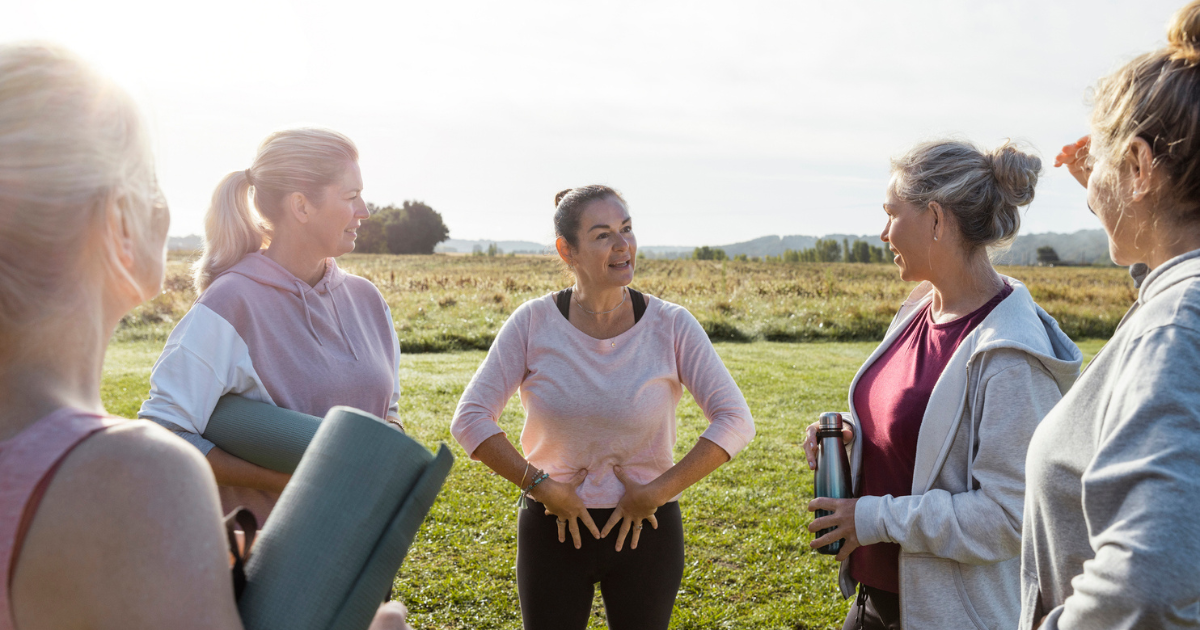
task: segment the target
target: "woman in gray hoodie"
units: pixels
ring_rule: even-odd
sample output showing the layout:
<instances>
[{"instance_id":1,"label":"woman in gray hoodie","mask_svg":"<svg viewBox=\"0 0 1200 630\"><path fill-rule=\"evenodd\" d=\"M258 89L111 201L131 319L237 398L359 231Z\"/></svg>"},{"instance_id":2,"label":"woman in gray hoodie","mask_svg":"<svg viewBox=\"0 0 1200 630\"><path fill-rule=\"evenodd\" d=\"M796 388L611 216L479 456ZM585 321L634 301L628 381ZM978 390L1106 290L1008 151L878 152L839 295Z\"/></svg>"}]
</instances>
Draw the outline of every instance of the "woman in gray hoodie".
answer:
<instances>
[{"instance_id":1,"label":"woman in gray hoodie","mask_svg":"<svg viewBox=\"0 0 1200 630\"><path fill-rule=\"evenodd\" d=\"M1140 284L1138 297L1110 340L1034 435L1026 465L1029 481L1022 553L1022 628L1194 628L1200 625L1200 86L1200 2L1193 1L1177 13L1168 29L1168 47L1136 58L1097 84L1090 136L1066 147L1058 158L1087 189L1087 201L1108 234L1111 258L1119 265L1130 265Z\"/></svg>"},{"instance_id":2,"label":"woman in gray hoodie","mask_svg":"<svg viewBox=\"0 0 1200 630\"><path fill-rule=\"evenodd\" d=\"M883 341L863 365L850 386L846 433L851 445L851 470L856 499L814 499L808 509L833 512L810 523L809 531L836 528L811 543L814 548L842 539L840 585L847 598L859 584L859 595L846 620L845 628L1006 628L1016 626L1020 605L1018 590L1026 447L1037 425L1075 380L1081 363L1080 352L1018 280L1000 275L989 263L988 248L1014 239L1019 226L1018 208L1031 202L1042 162L1008 144L988 153L962 141L923 143L893 163L885 208L888 220L881 237L890 247L903 280L921 282L899 309ZM810 466L815 464L815 424L806 443Z\"/></svg>"}]
</instances>

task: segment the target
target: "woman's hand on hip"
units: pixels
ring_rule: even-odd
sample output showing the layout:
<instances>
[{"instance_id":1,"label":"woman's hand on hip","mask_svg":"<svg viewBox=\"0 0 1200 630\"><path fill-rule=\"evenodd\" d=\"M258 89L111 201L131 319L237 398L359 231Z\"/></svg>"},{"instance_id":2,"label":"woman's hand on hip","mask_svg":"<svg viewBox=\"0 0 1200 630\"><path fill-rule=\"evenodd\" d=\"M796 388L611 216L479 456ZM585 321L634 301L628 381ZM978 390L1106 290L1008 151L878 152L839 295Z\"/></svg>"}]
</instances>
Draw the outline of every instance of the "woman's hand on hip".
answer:
<instances>
[{"instance_id":1,"label":"woman's hand on hip","mask_svg":"<svg viewBox=\"0 0 1200 630\"><path fill-rule=\"evenodd\" d=\"M807 460L810 470L816 470L818 454L818 448L817 433L820 426L819 422L811 423L807 428L807 435L803 445ZM843 420L842 428L843 440L843 444L849 444L853 439L854 434L851 425L847 423Z\"/></svg>"},{"instance_id":2,"label":"woman's hand on hip","mask_svg":"<svg viewBox=\"0 0 1200 630\"><path fill-rule=\"evenodd\" d=\"M597 539L602 538L598 529L577 493L577 489L587 477L588 471L581 468L572 479L565 483L548 478L536 486L530 495L545 506L547 515L557 516L559 542L565 542L568 528L576 549L581 548L580 521Z\"/></svg>"},{"instance_id":3,"label":"woman's hand on hip","mask_svg":"<svg viewBox=\"0 0 1200 630\"><path fill-rule=\"evenodd\" d=\"M813 532L831 528L835 528L810 543L810 547L814 549L836 542L840 539L844 539L842 546L836 557L837 561L843 561L857 548L861 546L857 538L855 526L855 509L858 498L846 499L837 499L822 497L811 500L806 508L810 511L822 510L832 512L832 514L815 519L808 525L808 531Z\"/></svg>"},{"instance_id":4,"label":"woman's hand on hip","mask_svg":"<svg viewBox=\"0 0 1200 630\"><path fill-rule=\"evenodd\" d=\"M1072 144L1065 145L1055 159L1054 167L1066 166L1071 175L1082 185L1086 188L1090 176L1091 168L1087 160L1090 148L1090 136L1084 136Z\"/></svg>"},{"instance_id":5,"label":"woman's hand on hip","mask_svg":"<svg viewBox=\"0 0 1200 630\"><path fill-rule=\"evenodd\" d=\"M662 504L650 484L639 484L628 477L621 466L613 466L613 472L625 487L625 492L600 534L600 538L604 538L620 522L620 527L615 547L618 552L622 549L627 535L632 531L631 548L636 550L643 526L642 521L648 521L655 530L658 526L654 513Z\"/></svg>"}]
</instances>

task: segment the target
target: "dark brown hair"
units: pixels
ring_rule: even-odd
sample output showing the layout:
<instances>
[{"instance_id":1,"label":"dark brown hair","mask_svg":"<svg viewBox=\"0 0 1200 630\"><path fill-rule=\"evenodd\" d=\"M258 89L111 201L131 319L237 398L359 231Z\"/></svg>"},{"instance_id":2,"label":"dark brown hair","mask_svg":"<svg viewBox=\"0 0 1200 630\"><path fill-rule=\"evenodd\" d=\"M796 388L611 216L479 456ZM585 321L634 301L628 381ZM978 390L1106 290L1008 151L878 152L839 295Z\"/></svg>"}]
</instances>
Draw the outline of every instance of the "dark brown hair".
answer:
<instances>
[{"instance_id":1,"label":"dark brown hair","mask_svg":"<svg viewBox=\"0 0 1200 630\"><path fill-rule=\"evenodd\" d=\"M593 201L612 198L618 201L622 206L627 207L625 201L619 192L610 187L601 185L591 185L581 187L566 189L556 194L555 199L556 211L554 217L554 223L556 236L565 238L572 248L577 248L579 244L579 235L581 215L586 206Z\"/></svg>"},{"instance_id":2,"label":"dark brown hair","mask_svg":"<svg viewBox=\"0 0 1200 630\"><path fill-rule=\"evenodd\" d=\"M1168 26L1168 44L1165 48L1139 56L1112 74L1099 81L1094 92L1095 106L1092 115L1092 152L1118 164L1133 138L1143 138L1152 148L1154 166L1167 177L1166 197L1183 204L1188 214L1177 219L1200 220L1200 213L1194 208L1200 201L1200 0L1193 0L1176 13Z\"/></svg>"}]
</instances>

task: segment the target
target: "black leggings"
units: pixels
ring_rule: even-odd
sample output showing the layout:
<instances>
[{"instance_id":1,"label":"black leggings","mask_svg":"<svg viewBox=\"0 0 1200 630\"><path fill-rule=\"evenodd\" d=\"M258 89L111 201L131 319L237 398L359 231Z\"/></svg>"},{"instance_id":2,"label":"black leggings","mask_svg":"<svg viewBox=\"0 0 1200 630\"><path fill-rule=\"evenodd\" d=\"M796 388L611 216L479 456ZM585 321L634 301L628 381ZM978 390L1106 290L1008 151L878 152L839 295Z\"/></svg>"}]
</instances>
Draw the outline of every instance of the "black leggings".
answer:
<instances>
[{"instance_id":1,"label":"black leggings","mask_svg":"<svg viewBox=\"0 0 1200 630\"><path fill-rule=\"evenodd\" d=\"M530 500L527 508L520 510L518 529L517 580L524 630L582 630L586 628L594 596L594 585L599 581L609 629L614 630L667 630L683 573L684 547L681 513L677 502L667 503L657 509L658 530L644 522L637 549L630 549L631 534L627 537L621 552L614 551L619 524L605 538L597 541L581 524L582 549L575 549L569 530L564 543L558 541L556 516L546 516L543 504ZM598 529L602 529L614 509L588 509Z\"/></svg>"}]
</instances>

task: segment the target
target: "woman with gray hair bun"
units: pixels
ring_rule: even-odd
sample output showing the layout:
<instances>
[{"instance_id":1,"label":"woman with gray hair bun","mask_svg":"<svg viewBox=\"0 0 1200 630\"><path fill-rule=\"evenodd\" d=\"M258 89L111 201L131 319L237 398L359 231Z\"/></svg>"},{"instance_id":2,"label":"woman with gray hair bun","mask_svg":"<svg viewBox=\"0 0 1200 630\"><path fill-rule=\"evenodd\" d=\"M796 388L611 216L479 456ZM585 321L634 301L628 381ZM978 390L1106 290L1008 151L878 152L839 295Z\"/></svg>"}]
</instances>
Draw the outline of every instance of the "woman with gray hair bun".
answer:
<instances>
[{"instance_id":1,"label":"woman with gray hair bun","mask_svg":"<svg viewBox=\"0 0 1200 630\"><path fill-rule=\"evenodd\" d=\"M851 473L855 499L814 498L807 509L832 512L811 522L809 531L831 530L810 543L814 549L842 539L840 585L845 598L859 591L844 628L977 628L1015 627L1020 610L1019 586L1025 455L1033 430L1078 376L1082 355L1018 280L999 274L990 263L989 250L1014 239L1021 223L1018 208L1032 202L1042 162L1008 143L990 152L958 140L922 143L894 162L884 208L888 219L881 238L893 253L902 279L920 283L900 307L884 339L859 370L849 388L849 412L843 413L845 441L851 445ZM815 467L817 424L812 424L805 445L810 467Z\"/></svg>"}]
</instances>

